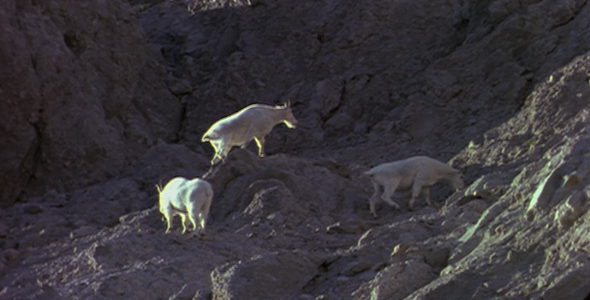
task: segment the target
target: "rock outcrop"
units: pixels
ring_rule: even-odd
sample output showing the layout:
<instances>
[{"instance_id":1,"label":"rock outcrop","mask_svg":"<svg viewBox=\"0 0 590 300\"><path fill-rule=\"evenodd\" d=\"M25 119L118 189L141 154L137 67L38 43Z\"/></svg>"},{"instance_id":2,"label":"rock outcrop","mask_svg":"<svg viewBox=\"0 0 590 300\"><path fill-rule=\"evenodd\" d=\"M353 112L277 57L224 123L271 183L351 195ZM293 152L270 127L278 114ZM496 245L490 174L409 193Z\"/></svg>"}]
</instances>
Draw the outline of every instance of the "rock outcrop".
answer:
<instances>
[{"instance_id":1,"label":"rock outcrop","mask_svg":"<svg viewBox=\"0 0 590 300\"><path fill-rule=\"evenodd\" d=\"M3 143L0 181L4 182L0 196L0 204L6 206L12 204L20 197L25 201L50 190L69 191L121 175L124 166L134 161L160 138L169 141L176 139L181 120L181 105L161 81L163 70L161 63L146 42L144 32L130 6L122 1L107 2L93 1L83 4L73 1L44 2L34 1L8 1L3 4L0 37L2 44L0 53L3 71L0 86L2 92L0 138Z\"/></svg>"}]
</instances>

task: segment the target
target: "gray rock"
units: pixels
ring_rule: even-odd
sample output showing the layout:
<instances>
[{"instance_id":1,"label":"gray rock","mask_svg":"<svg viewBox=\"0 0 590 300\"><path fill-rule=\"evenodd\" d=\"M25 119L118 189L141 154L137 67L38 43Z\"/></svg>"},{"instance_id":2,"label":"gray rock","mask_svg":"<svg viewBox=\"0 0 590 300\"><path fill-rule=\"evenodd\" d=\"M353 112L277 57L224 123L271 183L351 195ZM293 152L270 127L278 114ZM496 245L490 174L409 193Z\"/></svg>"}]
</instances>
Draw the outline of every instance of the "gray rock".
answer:
<instances>
[{"instance_id":1,"label":"gray rock","mask_svg":"<svg viewBox=\"0 0 590 300\"><path fill-rule=\"evenodd\" d=\"M274 299L281 298L298 294L300 290L310 279L314 277L317 266L305 257L289 252L283 251L281 252L258 255L247 260L236 263L230 263L220 267L213 271L211 277L213 285L213 299Z\"/></svg>"}]
</instances>

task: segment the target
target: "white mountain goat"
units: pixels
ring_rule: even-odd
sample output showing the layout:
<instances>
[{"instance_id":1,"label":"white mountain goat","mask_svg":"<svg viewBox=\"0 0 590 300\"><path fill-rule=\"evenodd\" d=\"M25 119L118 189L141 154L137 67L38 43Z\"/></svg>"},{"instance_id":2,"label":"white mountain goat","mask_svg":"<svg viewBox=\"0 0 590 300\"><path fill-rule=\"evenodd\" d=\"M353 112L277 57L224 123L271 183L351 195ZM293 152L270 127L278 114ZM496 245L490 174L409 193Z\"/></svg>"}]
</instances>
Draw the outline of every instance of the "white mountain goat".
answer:
<instances>
[{"instance_id":1,"label":"white mountain goat","mask_svg":"<svg viewBox=\"0 0 590 300\"><path fill-rule=\"evenodd\" d=\"M192 230L201 234L205 234L205 227L211 204L213 197L213 190L210 183L200 178L195 178L191 180L181 177L176 177L169 181L163 189L158 184L156 187L159 193L159 209L166 220L167 225L166 234L171 230L173 219L175 215L180 215L183 228L183 235L187 230L187 217L193 227ZM198 216L200 228L197 232L196 220Z\"/></svg>"},{"instance_id":2,"label":"white mountain goat","mask_svg":"<svg viewBox=\"0 0 590 300\"><path fill-rule=\"evenodd\" d=\"M428 204L432 205L430 201L430 187L440 180L450 180L456 190L463 188L464 184L463 179L463 174L458 170L446 164L426 156L418 156L403 160L381 164L364 173L365 175L369 176L374 188L374 193L369 200L370 204L370 210L373 216L377 217L375 210L375 206L381 199L387 203L399 209L399 205L390 199L396 190L402 191L411 189L412 193L409 208L413 209L414 202L420 194L424 194Z\"/></svg>"},{"instance_id":3,"label":"white mountain goat","mask_svg":"<svg viewBox=\"0 0 590 300\"><path fill-rule=\"evenodd\" d=\"M274 126L280 123L284 123L288 128L296 128L297 122L293 115L289 103L282 106L272 106L260 104L252 104L233 114L219 120L212 125L202 137L202 142L210 142L215 151L215 154L211 162L212 166L221 160L224 160L232 147L237 146L244 148L254 139L259 149L258 154L261 158L265 155L264 150L265 136L270 133Z\"/></svg>"}]
</instances>

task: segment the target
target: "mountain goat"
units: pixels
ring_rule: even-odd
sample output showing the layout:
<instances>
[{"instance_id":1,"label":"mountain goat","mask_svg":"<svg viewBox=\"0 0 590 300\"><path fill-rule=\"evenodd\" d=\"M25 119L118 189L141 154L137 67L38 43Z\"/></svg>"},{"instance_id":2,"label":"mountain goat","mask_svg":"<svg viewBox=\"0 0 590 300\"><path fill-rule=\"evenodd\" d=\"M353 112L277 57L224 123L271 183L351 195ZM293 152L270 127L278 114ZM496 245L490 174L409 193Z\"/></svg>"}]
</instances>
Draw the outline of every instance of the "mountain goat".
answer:
<instances>
[{"instance_id":1,"label":"mountain goat","mask_svg":"<svg viewBox=\"0 0 590 300\"><path fill-rule=\"evenodd\" d=\"M288 128L295 128L297 124L297 120L293 116L290 105L286 104L282 106L272 106L260 104L252 104L233 114L219 120L212 125L202 137L202 142L210 142L215 151L211 164L213 165L220 161L225 159L230 150L234 146L238 146L244 149L254 139L259 149L258 154L262 158L264 154L265 136L270 133L274 126L280 123L284 123Z\"/></svg>"},{"instance_id":2,"label":"mountain goat","mask_svg":"<svg viewBox=\"0 0 590 300\"><path fill-rule=\"evenodd\" d=\"M463 174L458 170L446 164L426 156L418 156L403 160L381 164L364 173L365 175L369 176L374 188L374 193L369 200L371 214L376 218L375 206L381 199L390 205L399 209L399 205L390 199L396 190L412 190L409 208L413 209L414 202L420 194L424 194L428 204L432 205L430 201L430 187L440 180L450 180L456 190L463 188L464 184L463 179Z\"/></svg>"},{"instance_id":3,"label":"mountain goat","mask_svg":"<svg viewBox=\"0 0 590 300\"><path fill-rule=\"evenodd\" d=\"M193 227L192 229L198 233L205 234L205 227L211 204L213 197L213 190L210 183L200 178L195 178L191 180L181 177L176 177L169 181L163 189L160 185L156 185L159 195L159 209L166 220L167 226L166 233L169 232L172 226L173 216L180 215L183 228L183 235L187 230L186 219L188 218ZM200 228L197 232L196 220L198 216Z\"/></svg>"}]
</instances>

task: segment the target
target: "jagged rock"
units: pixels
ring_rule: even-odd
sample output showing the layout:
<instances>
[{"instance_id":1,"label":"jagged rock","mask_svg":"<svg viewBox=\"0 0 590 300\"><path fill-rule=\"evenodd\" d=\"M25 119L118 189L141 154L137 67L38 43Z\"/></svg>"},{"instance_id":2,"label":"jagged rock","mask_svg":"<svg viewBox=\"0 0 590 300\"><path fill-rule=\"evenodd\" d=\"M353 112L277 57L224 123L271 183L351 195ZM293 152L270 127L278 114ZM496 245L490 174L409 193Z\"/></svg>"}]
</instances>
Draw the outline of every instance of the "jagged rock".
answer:
<instances>
[{"instance_id":1,"label":"jagged rock","mask_svg":"<svg viewBox=\"0 0 590 300\"><path fill-rule=\"evenodd\" d=\"M403 299L417 289L431 281L436 277L430 266L421 260L406 260L406 261L395 263L380 271L375 278L363 285L352 294L352 299Z\"/></svg>"},{"instance_id":2,"label":"jagged rock","mask_svg":"<svg viewBox=\"0 0 590 300\"><path fill-rule=\"evenodd\" d=\"M215 269L211 275L213 284L213 299L274 299L288 297L292 297L300 292L298 291L315 275L316 265L306 257L296 253L283 251L276 253L271 253L263 255L258 255L247 260L236 263L230 263Z\"/></svg>"},{"instance_id":3,"label":"jagged rock","mask_svg":"<svg viewBox=\"0 0 590 300\"><path fill-rule=\"evenodd\" d=\"M342 221L338 222L328 225L325 232L332 233L362 233L366 231L367 227L365 223L360 220L356 219L349 219Z\"/></svg>"},{"instance_id":4,"label":"jagged rock","mask_svg":"<svg viewBox=\"0 0 590 300\"><path fill-rule=\"evenodd\" d=\"M0 38L3 42L1 54L5 71L0 88L3 94L0 138L3 142L2 153L2 182L8 183L0 196L0 205L10 205L20 196L37 196L47 191L46 187L71 190L91 184L119 174L124 166L152 145L157 137L172 139L168 130L161 129L175 126L170 121L179 117L179 103L173 98L162 93L163 99L134 101L134 96L146 87L137 83L149 78L150 89L157 92L157 73L145 66L150 61L158 61L148 49L142 28L128 5L119 0L108 5L98 1L92 1L85 5L69 1L54 5L47 3L9 1L2 7L3 23ZM159 107L164 98L166 109L160 111L142 106ZM88 20L102 20L93 23Z\"/></svg>"},{"instance_id":5,"label":"jagged rock","mask_svg":"<svg viewBox=\"0 0 590 300\"><path fill-rule=\"evenodd\" d=\"M82 237L87 236L96 232L97 230L95 227L91 226L83 226L79 228L74 230L70 233L70 238L74 239Z\"/></svg>"}]
</instances>

